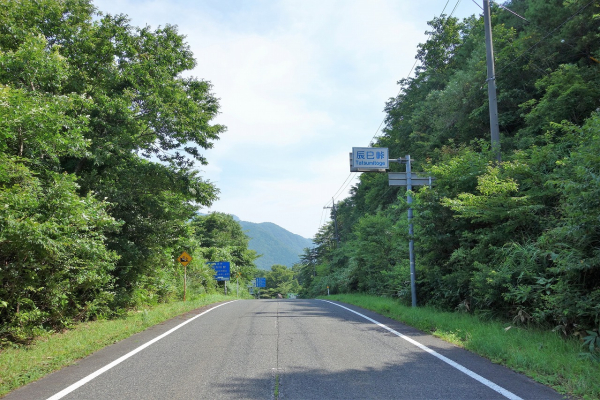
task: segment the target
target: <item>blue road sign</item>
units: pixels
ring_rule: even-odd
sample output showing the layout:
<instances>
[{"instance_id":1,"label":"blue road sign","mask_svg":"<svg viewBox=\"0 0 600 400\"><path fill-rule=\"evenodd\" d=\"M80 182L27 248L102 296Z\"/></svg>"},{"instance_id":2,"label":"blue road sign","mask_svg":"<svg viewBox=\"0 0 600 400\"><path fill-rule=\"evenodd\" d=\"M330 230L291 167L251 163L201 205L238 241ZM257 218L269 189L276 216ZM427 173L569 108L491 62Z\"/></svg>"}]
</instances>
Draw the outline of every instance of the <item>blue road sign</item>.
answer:
<instances>
[{"instance_id":1,"label":"blue road sign","mask_svg":"<svg viewBox=\"0 0 600 400\"><path fill-rule=\"evenodd\" d=\"M266 287L266 278L255 278L256 283L256 287Z\"/></svg>"},{"instance_id":2,"label":"blue road sign","mask_svg":"<svg viewBox=\"0 0 600 400\"><path fill-rule=\"evenodd\" d=\"M214 278L218 281L229 281L230 279L230 262L207 262L206 264L208 265L215 270L215 273Z\"/></svg>"}]
</instances>

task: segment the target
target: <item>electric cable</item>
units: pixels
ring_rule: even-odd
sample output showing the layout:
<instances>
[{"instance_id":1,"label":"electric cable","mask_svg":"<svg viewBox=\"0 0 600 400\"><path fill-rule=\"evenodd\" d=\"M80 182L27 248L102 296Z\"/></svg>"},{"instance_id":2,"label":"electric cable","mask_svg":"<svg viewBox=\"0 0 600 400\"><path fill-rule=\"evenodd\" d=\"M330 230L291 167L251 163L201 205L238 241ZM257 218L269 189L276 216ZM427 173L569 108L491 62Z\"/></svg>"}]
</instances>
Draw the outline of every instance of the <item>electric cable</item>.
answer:
<instances>
[{"instance_id":1,"label":"electric cable","mask_svg":"<svg viewBox=\"0 0 600 400\"><path fill-rule=\"evenodd\" d=\"M381 137L381 135L377 136L377 131L378 133L381 128L381 127L385 121L385 118L384 118L375 133L370 142L370 144L374 144L376 139L380 137ZM454 7L449 17L447 18L451 18L461 1L462 0L457 0L457 2ZM407 76L407 79L411 75L419 60L415 60L415 62L412 67ZM450 0L447 0L447 1L440 15L441 16L444 12ZM401 87L398 93L395 97L398 97L402 91Z\"/></svg>"},{"instance_id":2,"label":"electric cable","mask_svg":"<svg viewBox=\"0 0 600 400\"><path fill-rule=\"evenodd\" d=\"M360 175L354 175L350 181L348 181L348 182L342 191L342 194L346 188L351 184L349 183L353 183L351 182L359 176Z\"/></svg>"},{"instance_id":3,"label":"electric cable","mask_svg":"<svg viewBox=\"0 0 600 400\"><path fill-rule=\"evenodd\" d=\"M443 15L444 12L446 8L449 3L450 0L447 0L447 1L440 15L440 16Z\"/></svg>"},{"instance_id":4,"label":"electric cable","mask_svg":"<svg viewBox=\"0 0 600 400\"><path fill-rule=\"evenodd\" d=\"M382 135L377 136L377 131L378 133L381 128L381 127L385 121L385 116L380 125L376 131L370 142L373 143L375 143L375 139L377 139L381 137ZM415 61L409 72L407 76L407 78L410 77L418 62L418 60L415 60ZM400 88L396 96L394 97L396 98L401 94L402 90L402 88Z\"/></svg>"},{"instance_id":5,"label":"electric cable","mask_svg":"<svg viewBox=\"0 0 600 400\"><path fill-rule=\"evenodd\" d=\"M323 224L323 220L324 210L325 210L323 207L318 229L317 228L317 232L319 231Z\"/></svg>"},{"instance_id":6,"label":"electric cable","mask_svg":"<svg viewBox=\"0 0 600 400\"><path fill-rule=\"evenodd\" d=\"M350 184L359 175L353 175L351 171L344 181L338 189L334 194L331 201L333 203L337 197L341 195ZM370 141L370 145L375 144L376 140L383 136L381 135L377 135L380 130L385 122L386 118L385 116ZM418 58L412 66L407 76L408 79L418 63ZM461 1L462 0L458 0L454 7L449 17L450 18L454 13ZM450 0L447 1L440 15L441 16L444 12L449 3ZM322 212L321 221L318 229L323 225L323 214ZM395 97L397 98L402 92L402 86ZM331 203L328 201L323 207L326 207Z\"/></svg>"},{"instance_id":7,"label":"electric cable","mask_svg":"<svg viewBox=\"0 0 600 400\"><path fill-rule=\"evenodd\" d=\"M457 0L457 2L450 15L449 18L452 17L452 16L454 13L459 4L460 4L461 0Z\"/></svg>"},{"instance_id":8,"label":"electric cable","mask_svg":"<svg viewBox=\"0 0 600 400\"><path fill-rule=\"evenodd\" d=\"M491 0L495 3L500 7L505 10L520 18L529 23L531 22L527 20L527 19L513 11L501 4L494 0Z\"/></svg>"},{"instance_id":9,"label":"electric cable","mask_svg":"<svg viewBox=\"0 0 600 400\"><path fill-rule=\"evenodd\" d=\"M527 53L528 53L539 44L541 43L556 31L586 8L597 0L592 0L585 5L581 7L573 14L564 21L558 26L548 33L541 39L518 56L497 71L496 74L497 75L504 70L513 64Z\"/></svg>"},{"instance_id":10,"label":"electric cable","mask_svg":"<svg viewBox=\"0 0 600 400\"><path fill-rule=\"evenodd\" d=\"M332 197L332 201L337 197L340 192L344 192L343 191L342 187L345 185L348 180L352 175L352 172L351 172L342 184L339 189L335 193ZM325 206L326 206L330 203L328 201Z\"/></svg>"},{"instance_id":11,"label":"electric cable","mask_svg":"<svg viewBox=\"0 0 600 400\"><path fill-rule=\"evenodd\" d=\"M478 6L482 11L484 11L482 6L474 0L471 1Z\"/></svg>"}]
</instances>

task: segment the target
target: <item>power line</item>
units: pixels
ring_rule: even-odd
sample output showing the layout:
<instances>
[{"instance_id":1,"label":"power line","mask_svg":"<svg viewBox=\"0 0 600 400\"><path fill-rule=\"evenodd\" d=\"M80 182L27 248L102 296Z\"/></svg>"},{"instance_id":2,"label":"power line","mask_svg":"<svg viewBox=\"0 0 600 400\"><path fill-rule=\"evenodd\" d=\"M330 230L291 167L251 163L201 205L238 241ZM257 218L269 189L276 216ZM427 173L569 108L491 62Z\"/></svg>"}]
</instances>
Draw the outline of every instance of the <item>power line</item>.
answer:
<instances>
[{"instance_id":1,"label":"power line","mask_svg":"<svg viewBox=\"0 0 600 400\"><path fill-rule=\"evenodd\" d=\"M377 133L381 128L381 127L385 121L385 117L376 131L375 134L371 140L371 143L374 143L375 139L381 137L381 135L377 137ZM461 0L457 0L457 2L448 18L452 17ZM413 65L407 76L408 78L411 75L418 62L418 58ZM447 1L440 15L441 16L444 12L450 0L447 0ZM402 86L396 96L397 97L400 95L402 91Z\"/></svg>"},{"instance_id":2,"label":"power line","mask_svg":"<svg viewBox=\"0 0 600 400\"><path fill-rule=\"evenodd\" d=\"M345 185L348 180L352 175L352 173L351 172L348 176L337 191L335 193L332 197L332 201L339 195L337 194L341 192L339 191L343 191L342 187ZM330 203L328 202L324 205L326 206Z\"/></svg>"},{"instance_id":3,"label":"power line","mask_svg":"<svg viewBox=\"0 0 600 400\"><path fill-rule=\"evenodd\" d=\"M370 142L373 143L375 139L381 137L381 135L379 136L377 136L377 131L378 133L386 118L385 119L385 116L380 125L376 131ZM418 62L418 59L415 61L408 74L407 77L410 77ZM400 95L402 91L402 87L401 87L398 92L396 96L395 95L396 98Z\"/></svg>"},{"instance_id":4,"label":"power line","mask_svg":"<svg viewBox=\"0 0 600 400\"><path fill-rule=\"evenodd\" d=\"M381 135L377 137L377 133L381 128L381 127L385 121L385 117L376 131L370 142L374 143L375 139L381 137ZM460 4L461 0L457 0L457 2L448 18L449 19L454 13L459 4ZM413 65L407 76L408 78L411 75L418 62L418 58ZM449 0L447 0L447 1L442 12L439 16L443 15L444 12L446 8L449 3ZM402 91L402 86L396 96L397 97L398 97Z\"/></svg>"},{"instance_id":5,"label":"power line","mask_svg":"<svg viewBox=\"0 0 600 400\"><path fill-rule=\"evenodd\" d=\"M371 138L370 143L373 143L374 140L377 136L377 134L381 128L381 127L385 121L385 118L384 118L377 129L373 137ZM397 97L400 93L400 92L395 96ZM412 70L411 71L412 73Z\"/></svg>"},{"instance_id":6,"label":"power line","mask_svg":"<svg viewBox=\"0 0 600 400\"><path fill-rule=\"evenodd\" d=\"M598 0L592 0L580 8L573 14L564 21L558 26L548 33L541 39L529 48L523 52L517 57L497 71L496 74L497 75L504 70L513 64L523 56L534 48L546 39L565 24L572 19L591 4Z\"/></svg>"},{"instance_id":7,"label":"power line","mask_svg":"<svg viewBox=\"0 0 600 400\"><path fill-rule=\"evenodd\" d=\"M347 183L342 192L343 194L343 192L352 182L358 175L354 175L352 179Z\"/></svg>"},{"instance_id":8,"label":"power line","mask_svg":"<svg viewBox=\"0 0 600 400\"><path fill-rule=\"evenodd\" d=\"M385 116L384 118L380 124L370 142L374 143L375 139L380 137L382 136L377 136L377 134L380 130L385 121ZM410 77L418 62L418 58L411 68L408 74L407 73L407 77ZM457 2L454 7L451 14L450 14L449 18L452 16L456 9L459 4L460 4L461 0L457 0ZM440 15L442 15L446 8L450 0L447 0L446 4ZM402 86L398 92L396 96L397 97L401 94L402 90Z\"/></svg>"},{"instance_id":9,"label":"power line","mask_svg":"<svg viewBox=\"0 0 600 400\"><path fill-rule=\"evenodd\" d=\"M450 15L449 18L452 17L452 16L454 13L459 4L460 4L461 0L457 0L457 2Z\"/></svg>"},{"instance_id":10,"label":"power line","mask_svg":"<svg viewBox=\"0 0 600 400\"><path fill-rule=\"evenodd\" d=\"M356 177L358 175L353 175L351 171L344 181L332 197L332 204L334 204L336 198L344 192L344 191ZM370 145L375 143L375 140L381 137L381 135L377 135L380 130L385 122L386 118L385 116L376 131L370 141ZM416 59L407 76L407 79L411 75L415 68L418 62L418 59ZM458 0L454 7L449 17L451 17L457 8L461 1L462 0ZM443 15L444 12L449 3L450 0L447 1L440 15ZM401 93L403 88L401 87L398 92L396 96L397 98ZM323 211L319 228L323 225ZM329 201L323 206L325 207L329 205Z\"/></svg>"},{"instance_id":11,"label":"power line","mask_svg":"<svg viewBox=\"0 0 600 400\"><path fill-rule=\"evenodd\" d=\"M323 224L323 218L324 212L324 208L323 208L320 220L319 226L317 230L317 232L319 231Z\"/></svg>"},{"instance_id":12,"label":"power line","mask_svg":"<svg viewBox=\"0 0 600 400\"><path fill-rule=\"evenodd\" d=\"M444 15L443 14L446 8L449 3L450 0L447 0L447 1L440 15Z\"/></svg>"},{"instance_id":13,"label":"power line","mask_svg":"<svg viewBox=\"0 0 600 400\"><path fill-rule=\"evenodd\" d=\"M491 0L495 3L500 7L511 13L529 23L531 22L527 20L527 19L513 11L509 9L503 5L494 0Z\"/></svg>"},{"instance_id":14,"label":"power line","mask_svg":"<svg viewBox=\"0 0 600 400\"><path fill-rule=\"evenodd\" d=\"M342 194L345 189L356 176L355 174L353 178L348 181L349 178L353 176L352 171L346 178L340 187L335 193L332 198L333 202L338 196ZM379 126L375 132L374 136L371 138L370 143L374 143L375 139L381 137L376 135L380 130L385 121L385 116ZM412 73L418 61L417 59L409 72L408 77ZM401 87L396 97L400 95L402 89ZM325 205L326 207L329 203L329 200Z\"/></svg>"}]
</instances>

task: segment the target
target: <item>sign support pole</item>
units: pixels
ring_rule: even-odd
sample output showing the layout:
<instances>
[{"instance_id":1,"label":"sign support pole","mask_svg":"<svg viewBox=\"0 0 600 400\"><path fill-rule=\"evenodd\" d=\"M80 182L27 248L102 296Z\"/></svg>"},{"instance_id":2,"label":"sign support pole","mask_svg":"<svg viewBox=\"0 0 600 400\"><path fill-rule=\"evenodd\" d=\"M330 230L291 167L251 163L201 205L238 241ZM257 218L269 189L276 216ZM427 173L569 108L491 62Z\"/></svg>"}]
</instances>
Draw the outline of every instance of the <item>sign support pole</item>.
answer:
<instances>
[{"instance_id":1,"label":"sign support pole","mask_svg":"<svg viewBox=\"0 0 600 400\"><path fill-rule=\"evenodd\" d=\"M178 262L184 266L184 285L183 300L185 303L186 299L187 276L187 265L192 261L192 257L186 252L184 251L177 259Z\"/></svg>"},{"instance_id":2,"label":"sign support pole","mask_svg":"<svg viewBox=\"0 0 600 400\"><path fill-rule=\"evenodd\" d=\"M389 186L406 186L407 193L409 242L410 282L411 286L411 297L412 307L417 307L416 278L415 253L414 250L414 231L413 227L412 190L413 186L422 186L427 185L431 187L433 178L422 176L425 173L416 173L413 177L410 155L406 155L405 158L391 159L387 159L385 164L376 162L377 159L387 158L388 154L388 148L359 148L353 147L353 151L350 155L350 172L385 172L388 168L390 162L401 163L406 164L406 173L388 173Z\"/></svg>"},{"instance_id":3,"label":"sign support pole","mask_svg":"<svg viewBox=\"0 0 600 400\"><path fill-rule=\"evenodd\" d=\"M411 176L412 176L410 155L406 155L407 188L407 203L409 207L408 210L409 236L409 252L410 268L411 288L412 308L417 306L415 272L414 238L414 233L412 219L413 221L413 211L411 206L412 202L412 181Z\"/></svg>"}]
</instances>

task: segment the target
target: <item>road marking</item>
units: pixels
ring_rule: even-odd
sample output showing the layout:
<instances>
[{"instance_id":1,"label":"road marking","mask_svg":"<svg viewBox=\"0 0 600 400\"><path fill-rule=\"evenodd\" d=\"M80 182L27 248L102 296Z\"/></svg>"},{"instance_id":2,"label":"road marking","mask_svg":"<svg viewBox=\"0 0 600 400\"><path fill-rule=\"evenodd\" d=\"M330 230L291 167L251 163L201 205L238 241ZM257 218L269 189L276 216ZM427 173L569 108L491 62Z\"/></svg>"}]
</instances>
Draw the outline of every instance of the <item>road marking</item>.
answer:
<instances>
[{"instance_id":1,"label":"road marking","mask_svg":"<svg viewBox=\"0 0 600 400\"><path fill-rule=\"evenodd\" d=\"M216 306L193 317L180 324L166 332L146 343L133 350L121 357L108 364L102 368L85 377L54 395L48 398L47 400L58 400L82 386L102 374L139 352L165 337L187 324L199 317L224 305L237 301L236 299Z\"/></svg>"},{"instance_id":2,"label":"road marking","mask_svg":"<svg viewBox=\"0 0 600 400\"><path fill-rule=\"evenodd\" d=\"M523 399L509 391L492 382L450 359L440 354L424 345L405 335L392 329L389 327L377 321L351 309L330 301L322 300L328 303L338 306L364 318L365 319L381 327L416 346L446 363L462 372L493 390L499 393L505 397L512 400L523 400Z\"/></svg>"}]
</instances>

